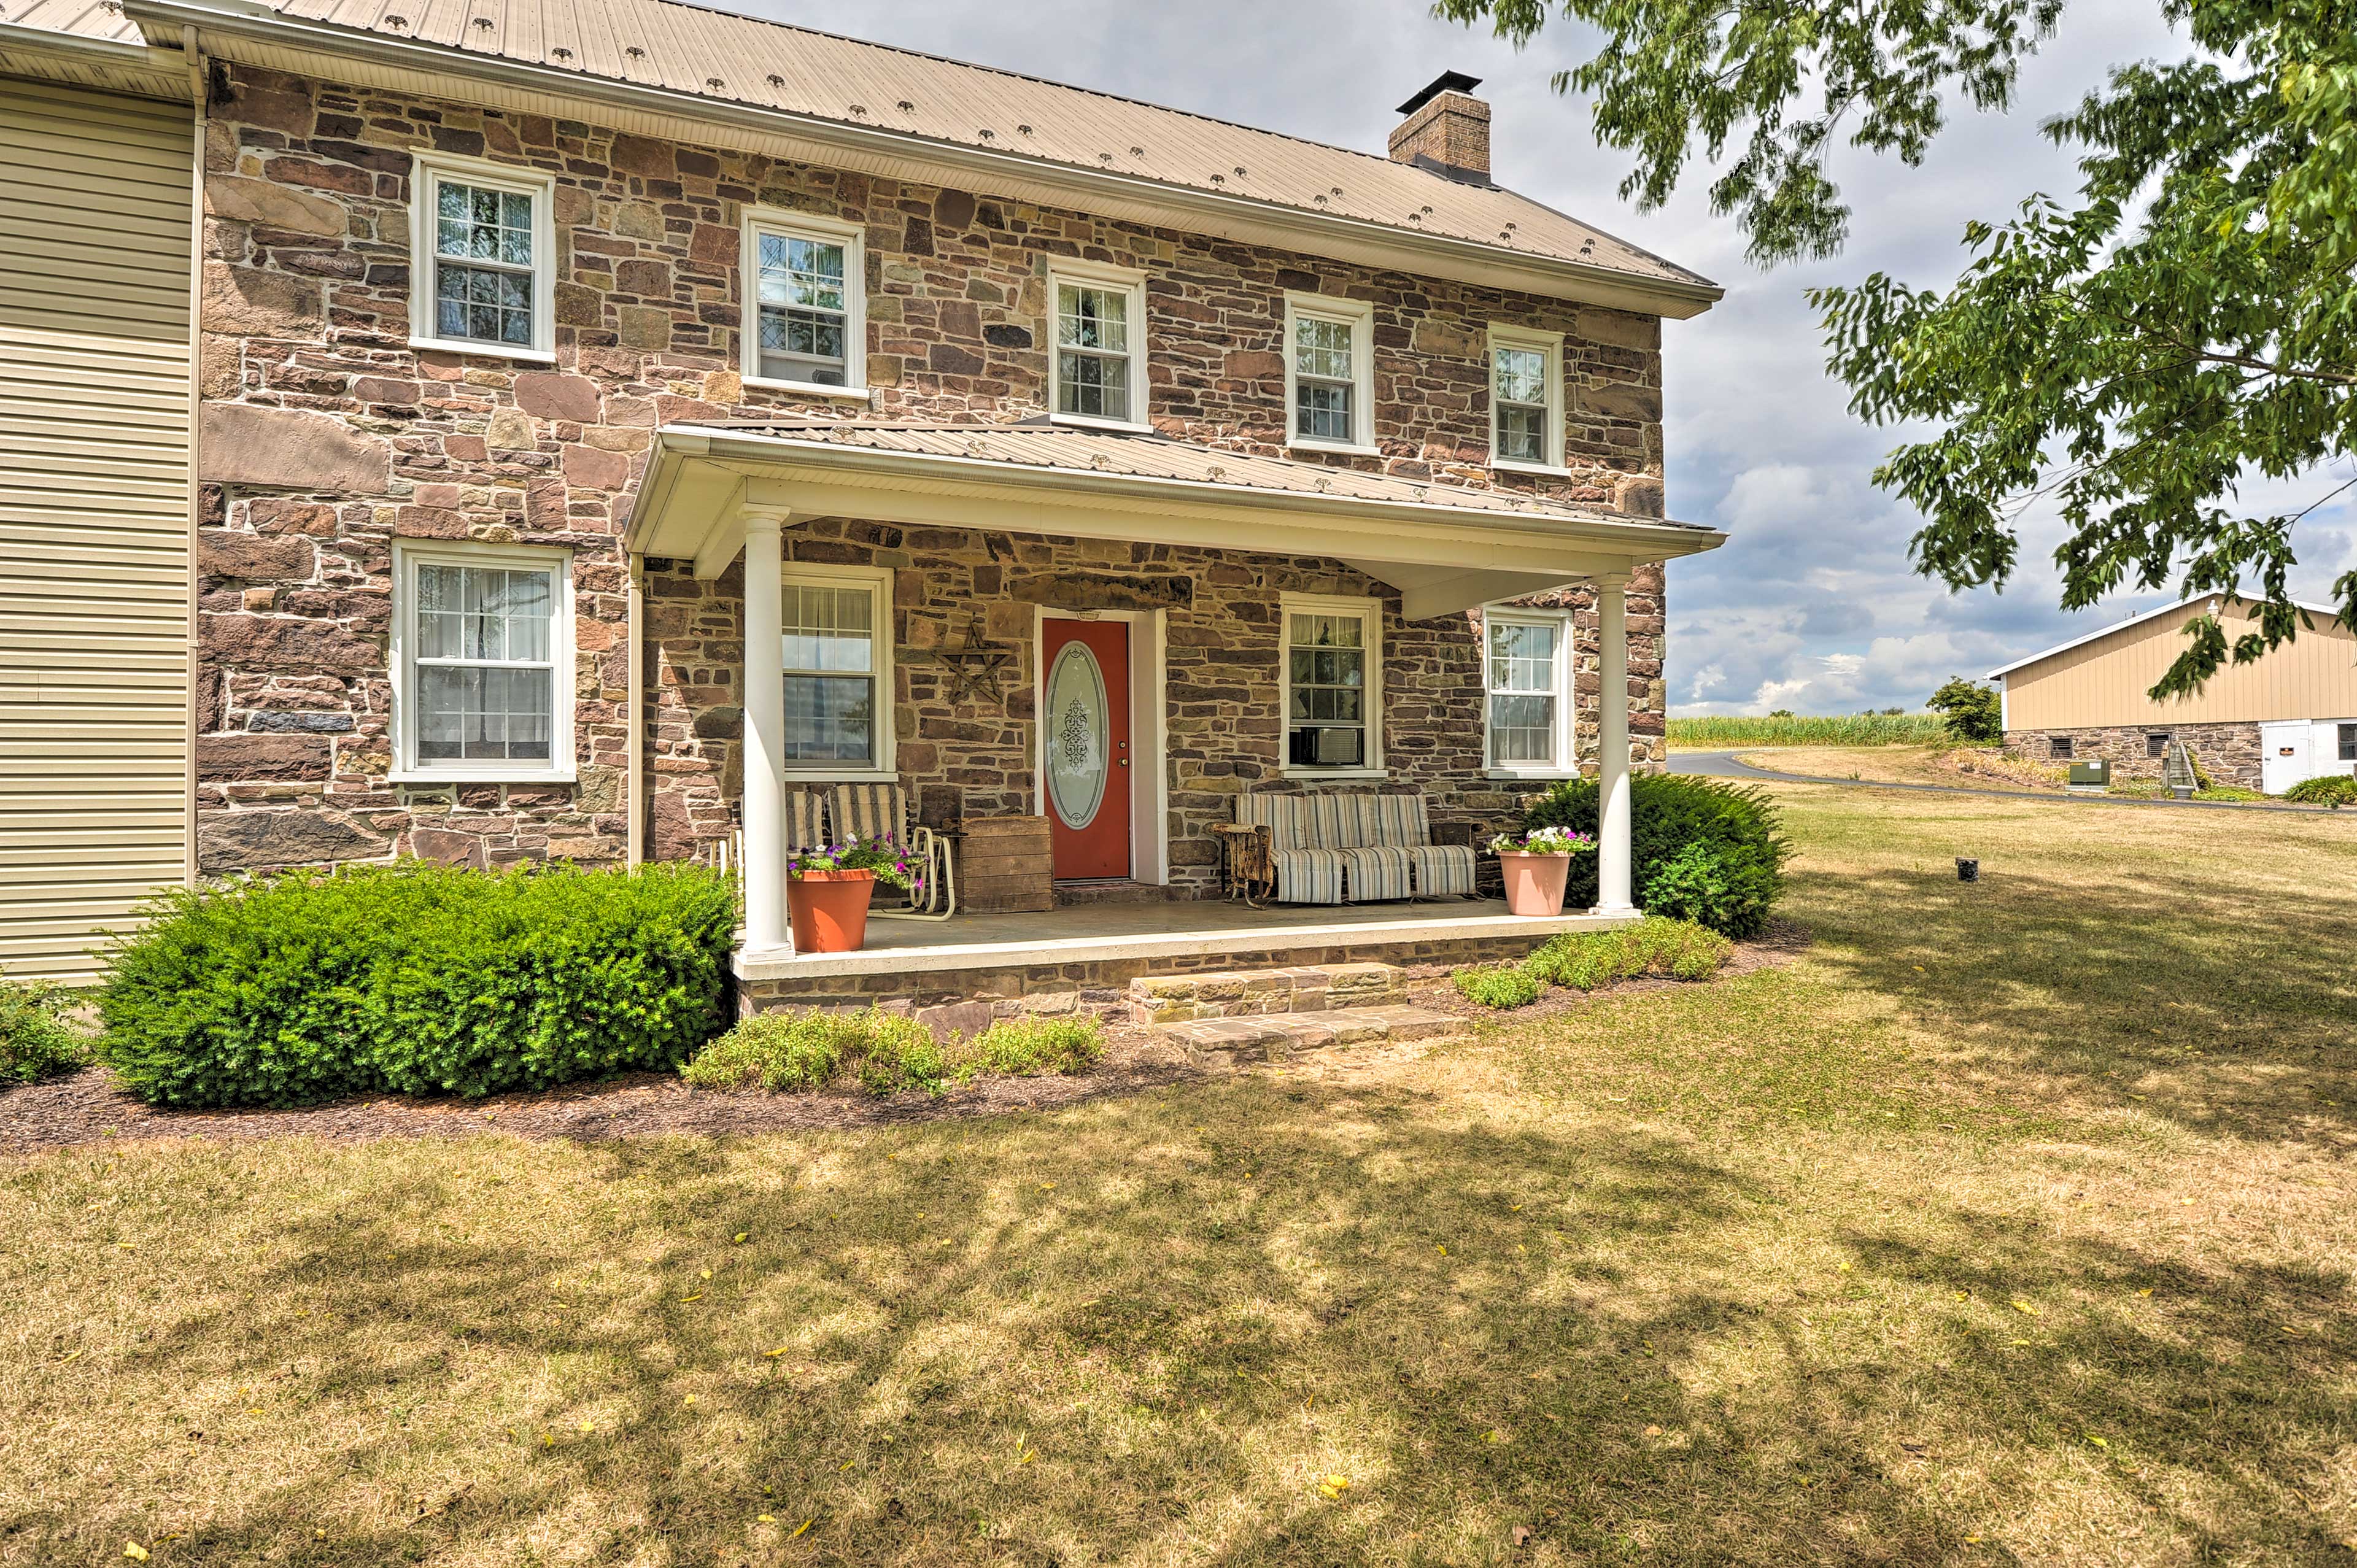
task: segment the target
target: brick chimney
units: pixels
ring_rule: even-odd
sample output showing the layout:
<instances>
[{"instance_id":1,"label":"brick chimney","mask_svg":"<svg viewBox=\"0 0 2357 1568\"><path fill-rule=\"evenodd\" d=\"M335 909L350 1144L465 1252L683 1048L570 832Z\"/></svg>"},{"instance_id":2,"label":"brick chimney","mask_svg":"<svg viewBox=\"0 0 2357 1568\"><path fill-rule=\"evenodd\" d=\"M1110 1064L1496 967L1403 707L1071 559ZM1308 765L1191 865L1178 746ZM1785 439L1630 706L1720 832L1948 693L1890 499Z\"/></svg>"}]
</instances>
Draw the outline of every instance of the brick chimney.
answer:
<instances>
[{"instance_id":1,"label":"brick chimney","mask_svg":"<svg viewBox=\"0 0 2357 1568\"><path fill-rule=\"evenodd\" d=\"M1448 70L1398 108L1404 118L1389 137L1389 155L1392 160L1428 169L1462 183L1490 185L1491 105L1470 94L1480 81L1456 71Z\"/></svg>"}]
</instances>

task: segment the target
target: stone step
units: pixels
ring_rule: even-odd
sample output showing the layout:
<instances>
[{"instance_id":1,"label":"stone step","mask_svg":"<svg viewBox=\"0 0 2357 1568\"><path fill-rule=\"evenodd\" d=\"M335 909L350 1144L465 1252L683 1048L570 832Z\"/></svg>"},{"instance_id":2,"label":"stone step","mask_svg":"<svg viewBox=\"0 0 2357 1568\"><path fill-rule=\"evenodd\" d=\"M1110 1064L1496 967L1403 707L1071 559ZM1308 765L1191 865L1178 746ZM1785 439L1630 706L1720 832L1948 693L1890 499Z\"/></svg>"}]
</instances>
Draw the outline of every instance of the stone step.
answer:
<instances>
[{"instance_id":1,"label":"stone step","mask_svg":"<svg viewBox=\"0 0 2357 1568\"><path fill-rule=\"evenodd\" d=\"M1347 1007L1319 1013L1268 1014L1190 1020L1160 1026L1156 1033L1184 1045L1197 1059L1243 1061L1281 1061L1297 1054L1324 1047L1406 1041L1457 1032L1464 1027L1463 1020L1437 1011L1401 1004Z\"/></svg>"},{"instance_id":2,"label":"stone step","mask_svg":"<svg viewBox=\"0 0 2357 1568\"><path fill-rule=\"evenodd\" d=\"M1150 1025L1272 1015L1320 1013L1341 1008L1384 1004L1398 999L1405 979L1398 966L1379 962L1348 962L1254 970L1138 977L1129 983L1131 1022Z\"/></svg>"}]
</instances>

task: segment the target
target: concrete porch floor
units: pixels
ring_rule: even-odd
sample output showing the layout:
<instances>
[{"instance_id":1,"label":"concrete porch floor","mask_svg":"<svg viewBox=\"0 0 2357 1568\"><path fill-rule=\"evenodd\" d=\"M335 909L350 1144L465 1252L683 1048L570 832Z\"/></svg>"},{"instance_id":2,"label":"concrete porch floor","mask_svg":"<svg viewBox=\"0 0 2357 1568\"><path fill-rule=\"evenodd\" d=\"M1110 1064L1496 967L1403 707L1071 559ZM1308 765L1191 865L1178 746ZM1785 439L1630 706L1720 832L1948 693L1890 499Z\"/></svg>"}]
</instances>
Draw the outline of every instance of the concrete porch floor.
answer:
<instances>
[{"instance_id":1,"label":"concrete porch floor","mask_svg":"<svg viewBox=\"0 0 2357 1568\"><path fill-rule=\"evenodd\" d=\"M1372 960L1387 947L1438 940L1540 940L1562 931L1601 929L1631 923L1633 917L1603 917L1571 911L1545 918L1508 915L1502 899L1337 906L1277 906L1258 909L1224 900L1080 906L1034 913L959 915L943 923L870 918L863 950L840 954L796 954L789 949L738 950L734 971L742 981L802 981L834 977L1197 958L1226 952L1273 955L1305 950L1364 949Z\"/></svg>"}]
</instances>

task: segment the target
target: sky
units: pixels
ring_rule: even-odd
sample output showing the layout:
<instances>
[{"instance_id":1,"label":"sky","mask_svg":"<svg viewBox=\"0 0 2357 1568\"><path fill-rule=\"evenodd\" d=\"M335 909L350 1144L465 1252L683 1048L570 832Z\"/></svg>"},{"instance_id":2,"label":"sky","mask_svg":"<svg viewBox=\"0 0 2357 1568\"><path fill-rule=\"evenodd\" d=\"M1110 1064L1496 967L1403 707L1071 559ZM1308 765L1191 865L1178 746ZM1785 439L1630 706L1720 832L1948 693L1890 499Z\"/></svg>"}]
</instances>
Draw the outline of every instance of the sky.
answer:
<instances>
[{"instance_id":1,"label":"sky","mask_svg":"<svg viewBox=\"0 0 2357 1568\"><path fill-rule=\"evenodd\" d=\"M720 0L728 8L1096 89L1381 154L1401 102L1445 69L1478 76L1493 111L1493 166L1499 182L1712 277L1727 295L1702 317L1664 324L1666 486L1671 516L1727 530L1727 545L1670 567L1667 680L1673 714L1915 708L1945 679L1986 671L2176 598L2175 593L2123 594L2076 616L2061 613L2052 553L2063 532L2051 513L2024 519L2020 569L2005 590L1955 594L1912 573L1907 546L1920 519L1869 481L1873 467L1907 432L1865 425L1847 412L1845 390L1829 377L1806 287L1886 272L1918 287L1945 285L1966 259L1961 234L1968 219L2002 220L2034 189L2067 194L2077 183L2069 157L2038 135L2039 122L2074 104L2112 63L2181 53L2150 0L2075 0L2056 38L2025 69L2014 112L1992 116L1959 108L1922 166L1850 153L1833 166L1854 211L1850 247L1835 261L1760 271L1747 263L1734 220L1711 215L1696 180L1663 209L1641 214L1616 196L1626 156L1594 144L1585 105L1552 91L1553 74L1582 59L1592 36L1558 23L1520 52L1490 36L1433 18L1420 0ZM2296 596L2321 602L2334 575L2357 565L2357 501L2344 497L2300 524ZM2247 506L2297 511L2352 476L2347 473L2244 491Z\"/></svg>"}]
</instances>

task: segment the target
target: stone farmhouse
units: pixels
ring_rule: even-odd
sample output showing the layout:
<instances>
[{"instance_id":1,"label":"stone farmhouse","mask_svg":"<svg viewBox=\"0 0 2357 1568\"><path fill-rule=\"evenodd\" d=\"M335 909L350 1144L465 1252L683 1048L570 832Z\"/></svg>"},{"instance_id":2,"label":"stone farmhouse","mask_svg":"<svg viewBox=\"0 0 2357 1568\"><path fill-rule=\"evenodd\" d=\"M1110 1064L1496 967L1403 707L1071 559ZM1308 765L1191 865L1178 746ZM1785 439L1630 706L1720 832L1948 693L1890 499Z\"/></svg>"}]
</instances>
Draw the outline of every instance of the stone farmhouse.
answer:
<instances>
[{"instance_id":1,"label":"stone farmhouse","mask_svg":"<svg viewBox=\"0 0 2357 1568\"><path fill-rule=\"evenodd\" d=\"M1706 279L1491 182L1490 107L1455 73L1410 97L1385 155L1341 149L1055 83L662 0L0 0L0 969L71 977L153 886L249 871L422 856L459 863L720 861L744 873L743 982L757 999L1085 997L1157 970L1501 954L1631 907L1627 775L1661 757L1663 564L1723 538L1664 518L1661 331L1719 297ZM864 952L821 961L791 947L780 865L830 789L889 786L915 826L973 835L1012 818L1046 819L1058 908L892 925ZM1262 909L1223 900L1258 797L1409 800L1413 843L1470 845L1515 818L1523 795L1586 771L1604 785L1598 908L1517 921L1416 856L1311 844Z\"/></svg>"}]
</instances>

